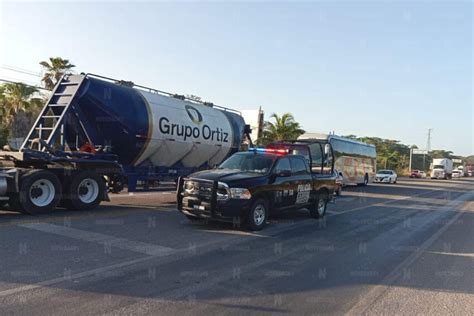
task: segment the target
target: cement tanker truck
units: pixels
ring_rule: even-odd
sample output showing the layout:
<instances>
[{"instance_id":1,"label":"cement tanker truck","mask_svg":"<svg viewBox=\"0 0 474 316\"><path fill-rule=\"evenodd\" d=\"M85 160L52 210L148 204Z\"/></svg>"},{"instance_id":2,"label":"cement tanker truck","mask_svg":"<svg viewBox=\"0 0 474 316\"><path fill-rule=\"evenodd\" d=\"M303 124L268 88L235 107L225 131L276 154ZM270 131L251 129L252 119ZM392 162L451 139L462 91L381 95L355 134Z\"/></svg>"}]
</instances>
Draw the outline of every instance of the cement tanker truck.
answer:
<instances>
[{"instance_id":1,"label":"cement tanker truck","mask_svg":"<svg viewBox=\"0 0 474 316\"><path fill-rule=\"evenodd\" d=\"M250 132L239 112L209 103L190 100L181 95L172 94L127 82L90 74L66 75L59 81L19 151L0 151L0 205L8 203L11 208L28 213L47 212L59 205L75 209L91 209L107 198L107 191L120 191L126 183L129 191L149 189L148 184L157 181L172 180L200 169L206 169L219 163L239 149L244 136ZM141 189L138 184L144 184Z\"/></svg>"}]
</instances>

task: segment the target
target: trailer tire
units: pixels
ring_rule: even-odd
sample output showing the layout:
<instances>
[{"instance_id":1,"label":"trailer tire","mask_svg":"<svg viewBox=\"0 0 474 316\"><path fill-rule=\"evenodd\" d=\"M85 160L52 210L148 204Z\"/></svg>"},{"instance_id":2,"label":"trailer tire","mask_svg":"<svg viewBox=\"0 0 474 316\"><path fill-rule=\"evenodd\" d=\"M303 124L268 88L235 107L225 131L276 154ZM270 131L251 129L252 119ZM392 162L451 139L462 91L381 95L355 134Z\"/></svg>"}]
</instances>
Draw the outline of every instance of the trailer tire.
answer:
<instances>
[{"instance_id":1,"label":"trailer tire","mask_svg":"<svg viewBox=\"0 0 474 316\"><path fill-rule=\"evenodd\" d=\"M21 176L19 186L19 192L10 196L9 204L11 209L19 212L33 215L47 213L53 211L59 203L61 198L61 185L59 180L56 175L51 172L43 170L32 170Z\"/></svg>"},{"instance_id":2,"label":"trailer tire","mask_svg":"<svg viewBox=\"0 0 474 316\"><path fill-rule=\"evenodd\" d=\"M82 171L74 176L72 180L66 188L64 197L61 204L68 209L73 210L91 210L99 205L105 193L105 183L101 176L94 172L90 171Z\"/></svg>"}]
</instances>

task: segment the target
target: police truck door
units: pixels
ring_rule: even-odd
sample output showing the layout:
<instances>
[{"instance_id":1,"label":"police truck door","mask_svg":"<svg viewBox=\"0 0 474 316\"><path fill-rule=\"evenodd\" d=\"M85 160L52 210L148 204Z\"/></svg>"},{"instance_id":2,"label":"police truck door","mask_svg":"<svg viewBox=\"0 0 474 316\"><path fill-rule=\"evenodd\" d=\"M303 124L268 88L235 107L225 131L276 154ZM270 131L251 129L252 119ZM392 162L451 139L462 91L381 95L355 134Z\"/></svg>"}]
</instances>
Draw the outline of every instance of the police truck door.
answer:
<instances>
[{"instance_id":1,"label":"police truck door","mask_svg":"<svg viewBox=\"0 0 474 316\"><path fill-rule=\"evenodd\" d=\"M292 173L290 184L291 188L293 194L289 197L290 201L290 205L301 206L307 205L309 203L310 195L312 188L312 178L308 163L303 156L294 156L290 157L290 161Z\"/></svg>"}]
</instances>

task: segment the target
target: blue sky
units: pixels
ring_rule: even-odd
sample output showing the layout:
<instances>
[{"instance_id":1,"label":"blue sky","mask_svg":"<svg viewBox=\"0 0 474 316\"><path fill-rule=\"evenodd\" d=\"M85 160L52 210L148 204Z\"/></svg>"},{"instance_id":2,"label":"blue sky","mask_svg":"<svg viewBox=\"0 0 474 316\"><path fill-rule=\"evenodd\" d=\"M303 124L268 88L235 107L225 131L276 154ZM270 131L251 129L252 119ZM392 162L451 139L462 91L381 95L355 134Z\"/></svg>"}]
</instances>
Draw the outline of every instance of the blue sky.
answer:
<instances>
[{"instance_id":1,"label":"blue sky","mask_svg":"<svg viewBox=\"0 0 474 316\"><path fill-rule=\"evenodd\" d=\"M2 41L0 78L21 79L37 82L37 77L7 70L11 66L38 73L41 69L38 62L51 56L68 57L82 71L100 74L182 94L194 94L218 104L238 109L250 109L262 106L266 114L292 112L307 132L329 132L395 139L424 148L426 144L427 128L433 128L432 148L451 150L460 155L474 154L472 32L473 7L471 2L396 2L392 1L372 2L233 2L90 2L2 2L1 7L1 34Z\"/></svg>"}]
</instances>

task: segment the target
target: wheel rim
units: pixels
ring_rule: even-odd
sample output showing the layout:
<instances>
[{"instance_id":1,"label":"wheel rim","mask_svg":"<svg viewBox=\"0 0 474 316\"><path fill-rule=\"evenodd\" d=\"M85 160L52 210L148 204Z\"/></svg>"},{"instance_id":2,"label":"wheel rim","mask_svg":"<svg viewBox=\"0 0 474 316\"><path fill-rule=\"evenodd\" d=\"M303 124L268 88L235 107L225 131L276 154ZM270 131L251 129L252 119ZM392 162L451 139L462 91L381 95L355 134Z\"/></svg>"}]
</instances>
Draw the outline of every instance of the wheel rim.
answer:
<instances>
[{"instance_id":1,"label":"wheel rim","mask_svg":"<svg viewBox=\"0 0 474 316\"><path fill-rule=\"evenodd\" d=\"M40 207L44 207L49 205L54 199L56 193L55 188L53 184L50 180L44 179L39 179L34 182L31 186L29 192L29 199L35 206Z\"/></svg>"},{"instance_id":2,"label":"wheel rim","mask_svg":"<svg viewBox=\"0 0 474 316\"><path fill-rule=\"evenodd\" d=\"M323 199L319 199L317 208L319 215L323 215L325 210L325 201Z\"/></svg>"},{"instance_id":3,"label":"wheel rim","mask_svg":"<svg viewBox=\"0 0 474 316\"><path fill-rule=\"evenodd\" d=\"M86 178L81 181L78 187L78 197L81 202L87 204L94 202L97 198L99 194L99 186L96 180L90 178Z\"/></svg>"},{"instance_id":4,"label":"wheel rim","mask_svg":"<svg viewBox=\"0 0 474 316\"><path fill-rule=\"evenodd\" d=\"M260 226L265 220L265 207L262 205L260 204L256 206L253 213L254 221L257 226Z\"/></svg>"}]
</instances>

